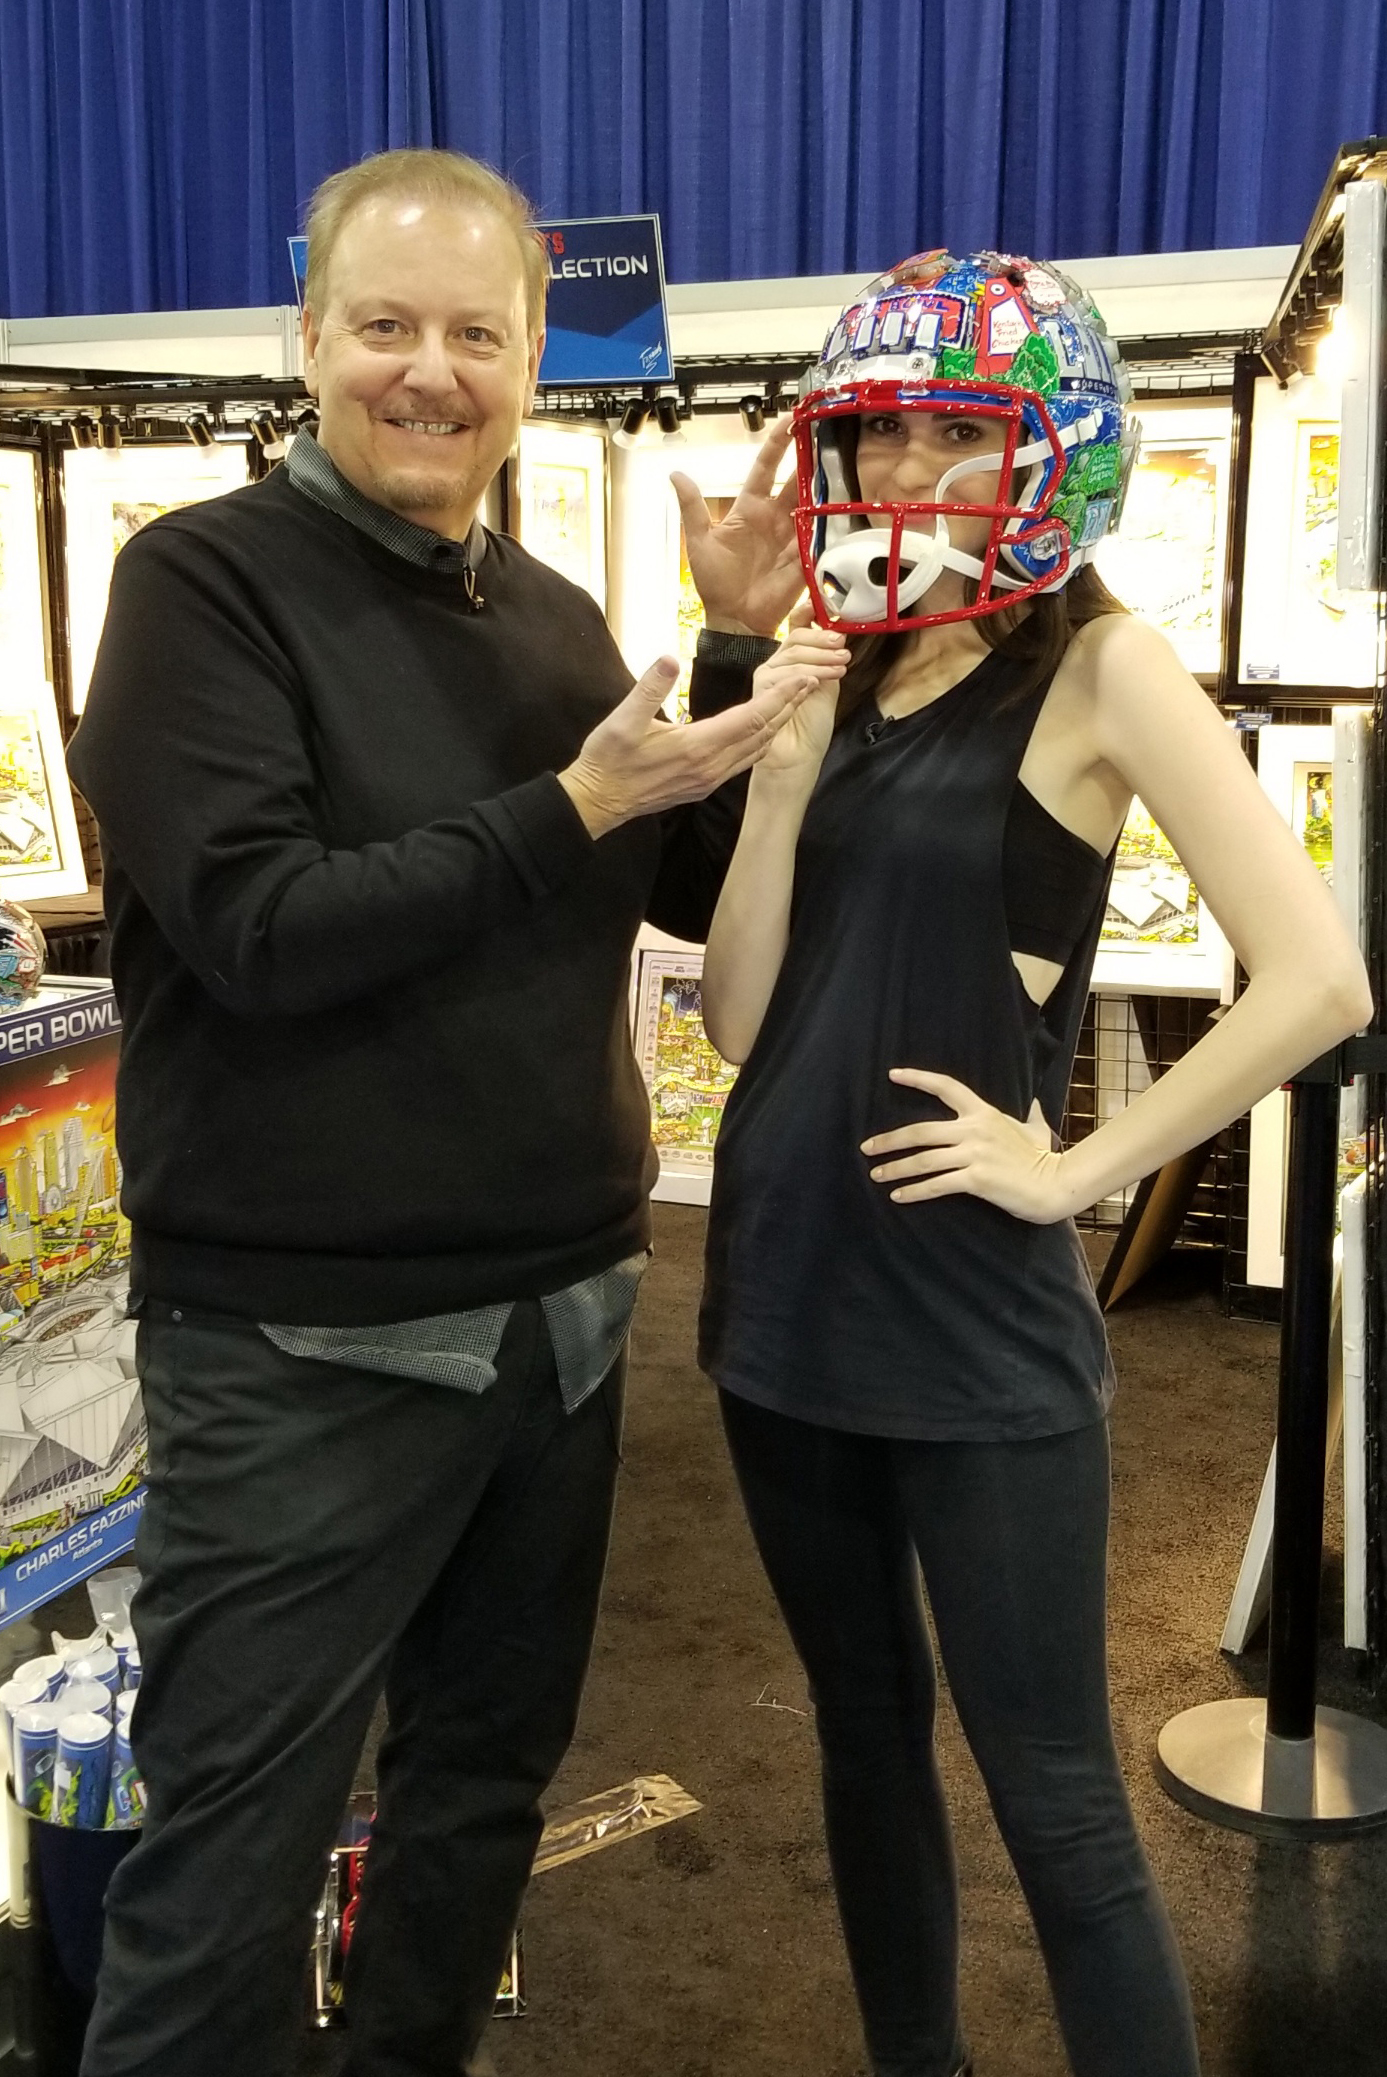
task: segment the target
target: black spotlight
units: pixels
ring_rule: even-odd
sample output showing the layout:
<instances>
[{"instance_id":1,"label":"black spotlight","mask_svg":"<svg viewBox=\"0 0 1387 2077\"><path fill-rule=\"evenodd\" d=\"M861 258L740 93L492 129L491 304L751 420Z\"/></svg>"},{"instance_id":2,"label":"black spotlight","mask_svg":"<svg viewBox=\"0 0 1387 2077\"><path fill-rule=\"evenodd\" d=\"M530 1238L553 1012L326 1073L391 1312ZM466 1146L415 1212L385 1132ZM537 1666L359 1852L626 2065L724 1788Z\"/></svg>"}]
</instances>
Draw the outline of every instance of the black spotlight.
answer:
<instances>
[{"instance_id":1,"label":"black spotlight","mask_svg":"<svg viewBox=\"0 0 1387 2077\"><path fill-rule=\"evenodd\" d=\"M661 432L667 440L682 439L681 424L678 400L672 396L665 395L658 399L655 408L656 421Z\"/></svg>"},{"instance_id":2,"label":"black spotlight","mask_svg":"<svg viewBox=\"0 0 1387 2077\"><path fill-rule=\"evenodd\" d=\"M764 430L765 421L762 398L756 395L746 395L740 401L739 410L748 434L757 434Z\"/></svg>"},{"instance_id":3,"label":"black spotlight","mask_svg":"<svg viewBox=\"0 0 1387 2077\"><path fill-rule=\"evenodd\" d=\"M70 431L74 448L85 450L95 449L98 445L98 436L97 427L89 416L79 415L70 420Z\"/></svg>"},{"instance_id":4,"label":"black spotlight","mask_svg":"<svg viewBox=\"0 0 1387 2077\"><path fill-rule=\"evenodd\" d=\"M185 423L185 429L188 437L195 447L202 449L212 448L216 443L215 434L212 424L205 414L197 414L190 417Z\"/></svg>"},{"instance_id":5,"label":"black spotlight","mask_svg":"<svg viewBox=\"0 0 1387 2077\"><path fill-rule=\"evenodd\" d=\"M261 412L250 420L250 430L266 461L270 463L276 463L284 459L286 450L282 431L270 414Z\"/></svg>"},{"instance_id":6,"label":"black spotlight","mask_svg":"<svg viewBox=\"0 0 1387 2077\"><path fill-rule=\"evenodd\" d=\"M118 450L122 444L122 433L118 419L112 414L103 414L99 422L97 433L98 444L102 450L111 451Z\"/></svg>"},{"instance_id":7,"label":"black spotlight","mask_svg":"<svg viewBox=\"0 0 1387 2077\"><path fill-rule=\"evenodd\" d=\"M650 407L644 400L632 398L624 407L618 429L614 437L618 445L632 448L639 437L649 414Z\"/></svg>"}]
</instances>

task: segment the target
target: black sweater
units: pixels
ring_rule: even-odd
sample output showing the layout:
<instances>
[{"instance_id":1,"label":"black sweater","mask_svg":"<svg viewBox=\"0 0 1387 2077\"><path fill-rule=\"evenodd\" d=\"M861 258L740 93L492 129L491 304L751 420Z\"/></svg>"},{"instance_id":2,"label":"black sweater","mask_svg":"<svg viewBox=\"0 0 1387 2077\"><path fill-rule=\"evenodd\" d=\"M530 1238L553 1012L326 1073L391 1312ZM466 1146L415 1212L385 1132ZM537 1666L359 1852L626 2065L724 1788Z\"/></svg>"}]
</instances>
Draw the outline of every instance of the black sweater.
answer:
<instances>
[{"instance_id":1,"label":"black sweater","mask_svg":"<svg viewBox=\"0 0 1387 2077\"><path fill-rule=\"evenodd\" d=\"M504 537L489 537L476 614L458 578L417 569L297 492L280 470L260 485L170 514L141 532L119 555L87 709L69 753L70 770L101 824L114 980L124 1023L117 1126L138 1291L259 1319L340 1325L402 1319L559 1290L644 1246L653 1173L646 1094L628 1042L628 964L642 916L680 937L703 938L737 830L739 784L697 808L590 838L555 776L631 679L593 601ZM701 672L699 712L745 694L745 673Z\"/></svg>"}]
</instances>

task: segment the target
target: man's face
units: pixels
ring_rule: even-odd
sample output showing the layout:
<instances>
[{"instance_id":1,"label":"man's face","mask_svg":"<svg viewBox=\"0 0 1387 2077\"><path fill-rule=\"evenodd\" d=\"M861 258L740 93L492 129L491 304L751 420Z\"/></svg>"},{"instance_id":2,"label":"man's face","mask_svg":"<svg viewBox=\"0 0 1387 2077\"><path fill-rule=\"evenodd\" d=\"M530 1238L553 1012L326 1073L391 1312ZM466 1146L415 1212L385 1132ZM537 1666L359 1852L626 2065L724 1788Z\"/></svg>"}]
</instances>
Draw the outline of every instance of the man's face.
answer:
<instances>
[{"instance_id":1,"label":"man's face","mask_svg":"<svg viewBox=\"0 0 1387 2077\"><path fill-rule=\"evenodd\" d=\"M528 340L522 259L514 232L488 209L387 198L365 204L344 224L330 259L321 311L304 311L305 383L319 404L319 442L346 478L366 497L454 539L466 537L485 490L511 450L533 391L543 339Z\"/></svg>"}]
</instances>

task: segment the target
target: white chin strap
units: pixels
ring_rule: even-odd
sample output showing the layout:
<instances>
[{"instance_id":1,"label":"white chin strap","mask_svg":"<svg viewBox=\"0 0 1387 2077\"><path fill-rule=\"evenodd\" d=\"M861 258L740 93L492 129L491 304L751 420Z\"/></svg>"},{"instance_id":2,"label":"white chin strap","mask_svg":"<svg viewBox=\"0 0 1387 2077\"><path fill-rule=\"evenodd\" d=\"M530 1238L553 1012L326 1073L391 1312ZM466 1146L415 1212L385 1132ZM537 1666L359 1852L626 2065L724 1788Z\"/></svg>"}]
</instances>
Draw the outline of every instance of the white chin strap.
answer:
<instances>
[{"instance_id":1,"label":"white chin strap","mask_svg":"<svg viewBox=\"0 0 1387 2077\"><path fill-rule=\"evenodd\" d=\"M873 526L849 532L826 548L814 570L826 601L836 618L864 621L885 618L887 607L886 577L892 549L892 529ZM985 573L982 561L951 545L946 514L936 514L933 535L905 528L901 533L897 609L898 613L920 601L947 569L980 581ZM958 477L1000 470L1006 456L996 453L964 459L947 470L936 486L932 502L946 502L949 487ZM1033 442L1012 455L1012 468L1027 467L1052 456L1049 442ZM1067 449L1093 430L1087 419L1060 431L1060 440ZM994 589L1022 590L1026 582L994 567L991 582ZM1008 522L1003 535L1012 533L1023 523L1020 518Z\"/></svg>"}]
</instances>

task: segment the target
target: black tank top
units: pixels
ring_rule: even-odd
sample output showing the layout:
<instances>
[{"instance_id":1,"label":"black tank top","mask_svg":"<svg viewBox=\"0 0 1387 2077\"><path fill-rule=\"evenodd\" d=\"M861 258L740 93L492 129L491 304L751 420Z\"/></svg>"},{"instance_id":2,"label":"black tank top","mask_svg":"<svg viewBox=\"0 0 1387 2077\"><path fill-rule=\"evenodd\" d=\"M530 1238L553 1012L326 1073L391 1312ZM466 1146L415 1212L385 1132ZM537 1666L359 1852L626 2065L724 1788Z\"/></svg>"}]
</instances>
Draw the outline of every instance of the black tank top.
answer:
<instances>
[{"instance_id":1,"label":"black tank top","mask_svg":"<svg viewBox=\"0 0 1387 2077\"><path fill-rule=\"evenodd\" d=\"M1111 870L1088 877L1085 914L1047 920L1069 948L1062 975L1043 1007L1030 1001L1013 963L1005 864L1019 768L1049 685L1016 696L1021 667L993 651L959 685L890 727L847 725L832 740L797 849L789 944L759 1036L729 1099L717 1145L700 1334L702 1367L725 1389L797 1418L864 1433L915 1439L1026 1439L1064 1432L1103 1417L1112 1387L1105 1331L1073 1222L1035 1226L967 1194L902 1206L871 1178L862 1140L945 1108L887 1079L892 1066L944 1071L1019 1120L1038 1102L1053 1130L1060 1122Z\"/></svg>"}]
</instances>

